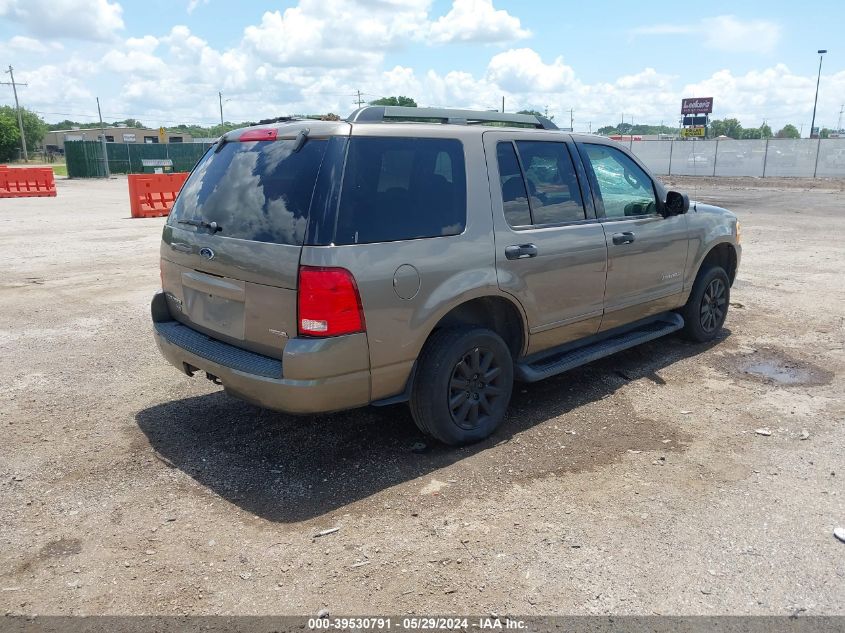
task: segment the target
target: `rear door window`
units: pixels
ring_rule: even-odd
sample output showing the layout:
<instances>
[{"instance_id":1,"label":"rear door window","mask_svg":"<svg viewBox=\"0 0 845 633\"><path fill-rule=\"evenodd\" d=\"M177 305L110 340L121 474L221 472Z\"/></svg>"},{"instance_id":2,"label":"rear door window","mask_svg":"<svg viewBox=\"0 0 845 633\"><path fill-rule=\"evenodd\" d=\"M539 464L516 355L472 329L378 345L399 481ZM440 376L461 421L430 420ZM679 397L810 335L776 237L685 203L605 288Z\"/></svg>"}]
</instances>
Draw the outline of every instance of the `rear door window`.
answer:
<instances>
[{"instance_id":1,"label":"rear door window","mask_svg":"<svg viewBox=\"0 0 845 633\"><path fill-rule=\"evenodd\" d=\"M531 216L525 182L522 175L516 153L512 142L498 142L497 147L497 154L504 211L506 220L511 227L526 227L531 225Z\"/></svg>"},{"instance_id":2,"label":"rear door window","mask_svg":"<svg viewBox=\"0 0 845 633\"><path fill-rule=\"evenodd\" d=\"M306 142L298 152L293 152L295 140L226 143L217 153L214 148L202 158L183 187L168 219L168 224L191 229L184 221L216 222L222 228L217 235L254 241L294 245L301 245L306 231L308 212L316 180L327 142L323 139L314 139Z\"/></svg>"},{"instance_id":3,"label":"rear door window","mask_svg":"<svg viewBox=\"0 0 845 633\"><path fill-rule=\"evenodd\" d=\"M462 234L466 224L466 172L462 142L455 139L433 139L382 137L354 137L350 140L338 214L335 243L346 244L382 242Z\"/></svg>"},{"instance_id":4,"label":"rear door window","mask_svg":"<svg viewBox=\"0 0 845 633\"><path fill-rule=\"evenodd\" d=\"M497 151L505 217L510 226L516 228L562 224L584 220L586 216L575 167L566 144L562 142L534 141L498 142Z\"/></svg>"}]
</instances>

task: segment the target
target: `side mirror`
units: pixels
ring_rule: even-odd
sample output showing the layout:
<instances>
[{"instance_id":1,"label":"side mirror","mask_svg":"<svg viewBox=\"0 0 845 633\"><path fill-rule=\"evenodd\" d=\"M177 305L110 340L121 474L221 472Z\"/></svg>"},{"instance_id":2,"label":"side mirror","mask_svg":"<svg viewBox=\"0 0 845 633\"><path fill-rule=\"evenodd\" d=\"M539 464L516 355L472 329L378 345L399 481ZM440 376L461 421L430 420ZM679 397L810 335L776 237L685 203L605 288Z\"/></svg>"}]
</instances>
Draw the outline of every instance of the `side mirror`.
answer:
<instances>
[{"instance_id":1,"label":"side mirror","mask_svg":"<svg viewBox=\"0 0 845 633\"><path fill-rule=\"evenodd\" d=\"M666 196L665 207L668 215L678 215L685 214L689 210L690 204L689 197L685 194L680 193L676 191L669 191Z\"/></svg>"}]
</instances>

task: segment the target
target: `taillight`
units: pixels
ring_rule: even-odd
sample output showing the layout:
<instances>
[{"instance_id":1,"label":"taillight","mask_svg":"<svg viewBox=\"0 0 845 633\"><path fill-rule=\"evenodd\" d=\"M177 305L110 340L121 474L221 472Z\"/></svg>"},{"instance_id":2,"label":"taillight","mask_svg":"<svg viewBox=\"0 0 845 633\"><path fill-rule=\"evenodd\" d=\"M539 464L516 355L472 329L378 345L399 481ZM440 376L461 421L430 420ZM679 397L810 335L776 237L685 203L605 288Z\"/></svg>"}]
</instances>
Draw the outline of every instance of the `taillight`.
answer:
<instances>
[{"instance_id":1,"label":"taillight","mask_svg":"<svg viewBox=\"0 0 845 633\"><path fill-rule=\"evenodd\" d=\"M348 270L341 268L332 268L301 266L299 270L298 289L298 331L300 335L308 336L327 337L366 331L360 295L354 278Z\"/></svg>"},{"instance_id":2,"label":"taillight","mask_svg":"<svg viewBox=\"0 0 845 633\"><path fill-rule=\"evenodd\" d=\"M273 141L277 140L278 128L261 128L259 129L253 129L244 131L237 140L240 142L261 141Z\"/></svg>"}]
</instances>

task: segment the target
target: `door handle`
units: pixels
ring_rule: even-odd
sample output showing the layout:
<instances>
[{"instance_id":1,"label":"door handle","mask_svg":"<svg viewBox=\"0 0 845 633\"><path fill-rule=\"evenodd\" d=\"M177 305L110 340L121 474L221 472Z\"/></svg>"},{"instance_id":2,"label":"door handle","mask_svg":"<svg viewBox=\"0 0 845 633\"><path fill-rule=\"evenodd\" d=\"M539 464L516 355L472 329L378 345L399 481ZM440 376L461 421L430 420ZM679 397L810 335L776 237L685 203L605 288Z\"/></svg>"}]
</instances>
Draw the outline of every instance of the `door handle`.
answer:
<instances>
[{"instance_id":1,"label":"door handle","mask_svg":"<svg viewBox=\"0 0 845 633\"><path fill-rule=\"evenodd\" d=\"M635 234L632 232L624 232L620 233L616 233L612 235L612 240L614 245L620 245L632 243L635 241Z\"/></svg>"},{"instance_id":2,"label":"door handle","mask_svg":"<svg viewBox=\"0 0 845 633\"><path fill-rule=\"evenodd\" d=\"M512 245L505 248L505 255L508 260L516 260L536 257L538 253L537 245L533 244L524 244L520 245Z\"/></svg>"}]
</instances>

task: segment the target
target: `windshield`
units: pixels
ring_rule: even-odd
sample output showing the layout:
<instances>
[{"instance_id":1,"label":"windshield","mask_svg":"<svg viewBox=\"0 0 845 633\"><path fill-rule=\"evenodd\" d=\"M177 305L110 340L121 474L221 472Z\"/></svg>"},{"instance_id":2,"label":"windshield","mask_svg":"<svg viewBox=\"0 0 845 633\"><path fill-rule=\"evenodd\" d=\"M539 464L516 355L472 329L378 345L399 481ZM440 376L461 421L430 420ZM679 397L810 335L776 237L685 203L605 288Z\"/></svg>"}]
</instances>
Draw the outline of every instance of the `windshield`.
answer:
<instances>
[{"instance_id":1,"label":"windshield","mask_svg":"<svg viewBox=\"0 0 845 633\"><path fill-rule=\"evenodd\" d=\"M326 140L309 140L298 152L294 152L295 140L240 142L229 142L215 153L216 145L202 158L181 190L168 219L168 224L191 230L204 230L203 226L216 222L217 235L254 241L301 245L306 231L308 211L317 175L326 146Z\"/></svg>"}]
</instances>

